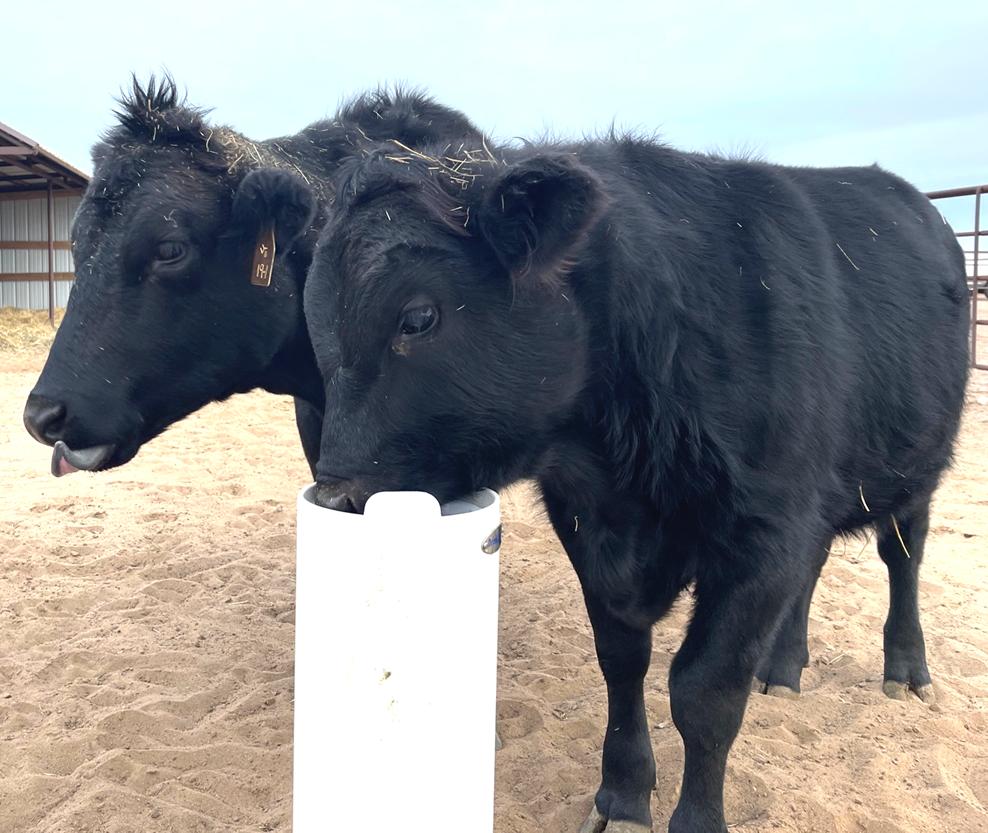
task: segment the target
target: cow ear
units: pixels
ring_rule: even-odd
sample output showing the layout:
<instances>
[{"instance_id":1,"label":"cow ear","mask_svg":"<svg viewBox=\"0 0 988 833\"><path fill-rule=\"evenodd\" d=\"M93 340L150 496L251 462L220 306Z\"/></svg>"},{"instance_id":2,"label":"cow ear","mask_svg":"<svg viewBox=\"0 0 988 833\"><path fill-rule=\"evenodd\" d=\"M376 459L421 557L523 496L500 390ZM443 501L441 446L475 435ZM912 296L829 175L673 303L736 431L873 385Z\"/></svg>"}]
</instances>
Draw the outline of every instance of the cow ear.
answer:
<instances>
[{"instance_id":1,"label":"cow ear","mask_svg":"<svg viewBox=\"0 0 988 833\"><path fill-rule=\"evenodd\" d=\"M299 177L286 171L272 168L262 168L249 172L241 182L234 197L232 213L234 223L246 236L255 235L273 226L279 249L287 249L300 235L306 231L313 220L316 208L315 199L308 185Z\"/></svg>"},{"instance_id":2,"label":"cow ear","mask_svg":"<svg viewBox=\"0 0 988 833\"><path fill-rule=\"evenodd\" d=\"M573 155L554 154L537 156L508 167L488 190L478 219L480 231L502 264L517 282L531 274L541 281L555 283L571 263L593 224L601 215L606 202L603 186L593 172L579 163Z\"/></svg>"}]
</instances>

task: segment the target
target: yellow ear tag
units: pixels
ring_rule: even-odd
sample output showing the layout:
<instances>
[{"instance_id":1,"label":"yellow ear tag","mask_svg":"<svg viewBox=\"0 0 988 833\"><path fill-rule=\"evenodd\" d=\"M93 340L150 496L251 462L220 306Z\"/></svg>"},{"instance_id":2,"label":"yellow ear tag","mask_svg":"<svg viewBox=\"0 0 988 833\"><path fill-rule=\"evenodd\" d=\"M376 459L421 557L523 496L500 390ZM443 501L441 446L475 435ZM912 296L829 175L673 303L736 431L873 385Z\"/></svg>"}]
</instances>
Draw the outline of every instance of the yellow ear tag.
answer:
<instances>
[{"instance_id":1,"label":"yellow ear tag","mask_svg":"<svg viewBox=\"0 0 988 833\"><path fill-rule=\"evenodd\" d=\"M266 287L270 286L276 250L274 227L273 224L261 232L257 241L254 253L251 274L251 285Z\"/></svg>"}]
</instances>

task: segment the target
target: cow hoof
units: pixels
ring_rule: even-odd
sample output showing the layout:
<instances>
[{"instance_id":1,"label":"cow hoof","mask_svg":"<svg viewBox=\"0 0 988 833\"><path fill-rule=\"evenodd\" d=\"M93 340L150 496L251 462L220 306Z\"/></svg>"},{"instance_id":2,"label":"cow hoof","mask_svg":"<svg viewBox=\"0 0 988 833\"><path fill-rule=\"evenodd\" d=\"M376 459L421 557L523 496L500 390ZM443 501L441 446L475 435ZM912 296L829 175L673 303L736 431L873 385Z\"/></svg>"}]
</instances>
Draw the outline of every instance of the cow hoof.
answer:
<instances>
[{"instance_id":1,"label":"cow hoof","mask_svg":"<svg viewBox=\"0 0 988 833\"><path fill-rule=\"evenodd\" d=\"M768 684L756 677L752 679L751 690L752 693L763 694L784 699L797 699L801 696L798 691L788 686L776 684Z\"/></svg>"},{"instance_id":2,"label":"cow hoof","mask_svg":"<svg viewBox=\"0 0 988 833\"><path fill-rule=\"evenodd\" d=\"M928 705L933 705L936 701L936 696L932 685L930 684L915 686L895 680L885 680L883 684L883 693L891 699L905 701L909 699L909 692L912 691L919 700Z\"/></svg>"},{"instance_id":3,"label":"cow hoof","mask_svg":"<svg viewBox=\"0 0 988 833\"><path fill-rule=\"evenodd\" d=\"M797 700L800 696L799 692L785 685L767 685L765 692L766 695L784 699Z\"/></svg>"},{"instance_id":4,"label":"cow hoof","mask_svg":"<svg viewBox=\"0 0 988 833\"><path fill-rule=\"evenodd\" d=\"M579 833L602 833L607 823L606 818L597 810L596 806L593 806L588 817L581 826Z\"/></svg>"},{"instance_id":5,"label":"cow hoof","mask_svg":"<svg viewBox=\"0 0 988 833\"><path fill-rule=\"evenodd\" d=\"M595 805L586 820L580 828L579 833L652 833L652 826L625 820L609 821L600 813Z\"/></svg>"}]
</instances>

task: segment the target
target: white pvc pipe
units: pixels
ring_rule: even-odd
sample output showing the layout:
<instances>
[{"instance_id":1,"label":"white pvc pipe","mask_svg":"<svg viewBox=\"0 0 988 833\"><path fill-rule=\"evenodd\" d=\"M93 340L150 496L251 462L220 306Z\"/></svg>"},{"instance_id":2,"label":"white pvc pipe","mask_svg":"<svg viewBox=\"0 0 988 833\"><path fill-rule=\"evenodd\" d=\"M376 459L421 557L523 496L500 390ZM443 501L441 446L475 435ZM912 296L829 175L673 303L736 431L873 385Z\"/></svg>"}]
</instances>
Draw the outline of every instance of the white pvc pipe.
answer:
<instances>
[{"instance_id":1,"label":"white pvc pipe","mask_svg":"<svg viewBox=\"0 0 988 833\"><path fill-rule=\"evenodd\" d=\"M500 519L498 494L487 490L441 507L431 495L418 492L382 493L370 497L362 516L316 507L310 486L298 493L297 516L293 832L427 830L433 833L490 833L493 828L494 751Z\"/></svg>"}]
</instances>

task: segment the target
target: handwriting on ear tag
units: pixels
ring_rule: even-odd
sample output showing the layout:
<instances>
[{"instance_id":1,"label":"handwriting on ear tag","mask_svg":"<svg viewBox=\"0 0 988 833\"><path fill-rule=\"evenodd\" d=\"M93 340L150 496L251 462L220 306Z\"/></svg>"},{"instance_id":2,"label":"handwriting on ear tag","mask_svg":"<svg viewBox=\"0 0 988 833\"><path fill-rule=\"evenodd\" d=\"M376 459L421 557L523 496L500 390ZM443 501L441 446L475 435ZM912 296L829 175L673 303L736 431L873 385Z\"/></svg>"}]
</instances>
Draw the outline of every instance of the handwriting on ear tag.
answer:
<instances>
[{"instance_id":1,"label":"handwriting on ear tag","mask_svg":"<svg viewBox=\"0 0 988 833\"><path fill-rule=\"evenodd\" d=\"M262 231L258 238L254 251L251 274L251 285L265 287L270 286L276 250L274 227L270 226Z\"/></svg>"}]
</instances>

